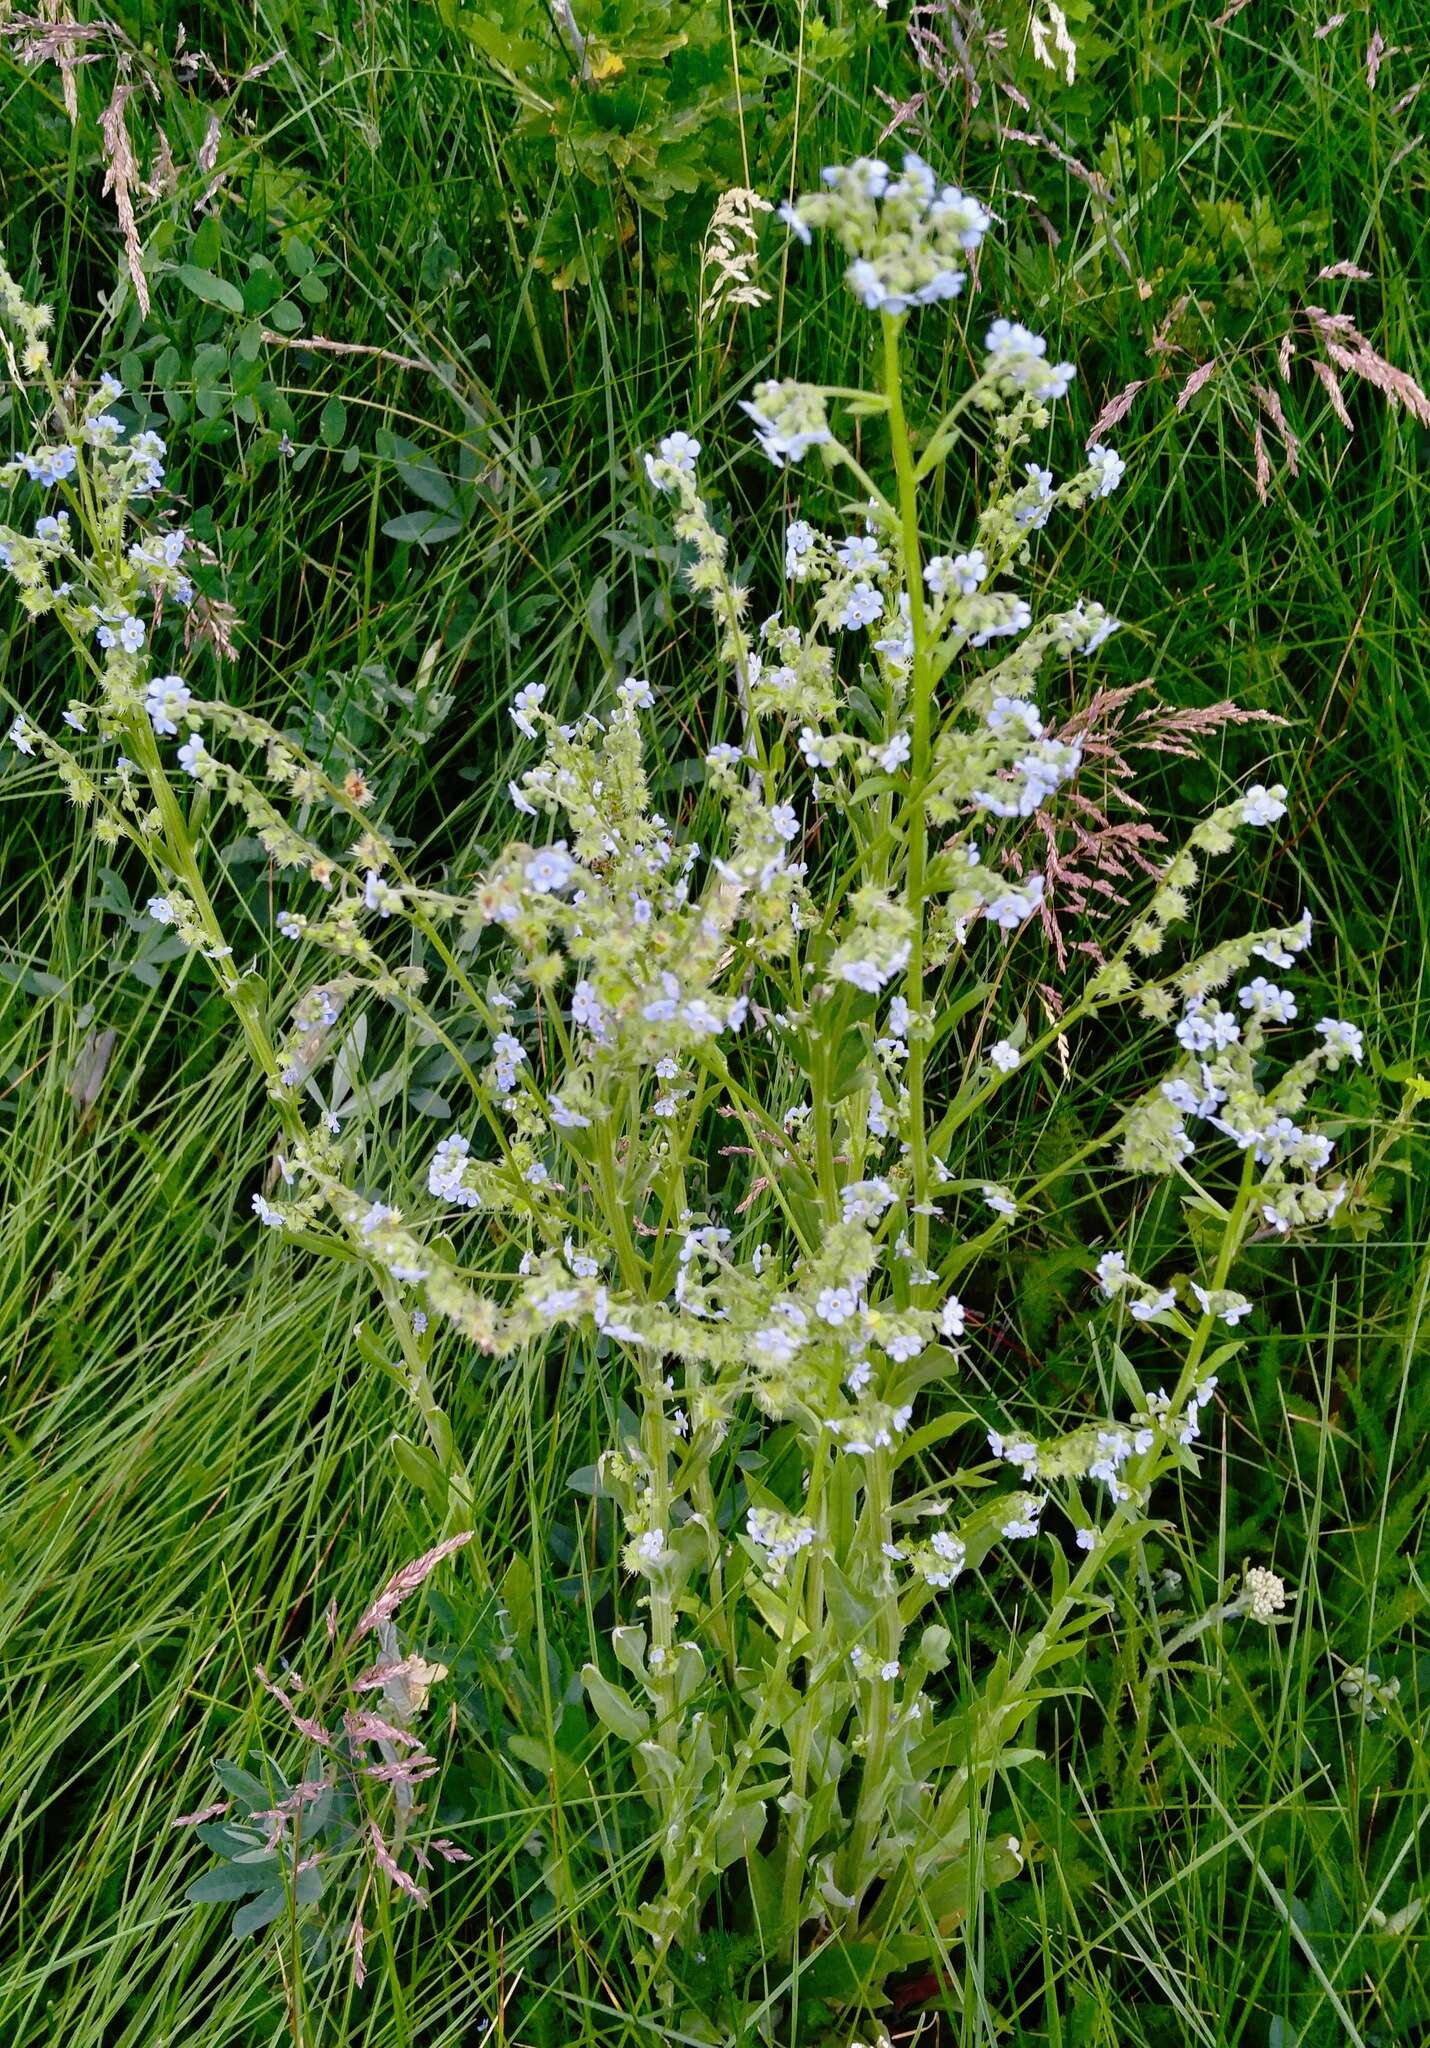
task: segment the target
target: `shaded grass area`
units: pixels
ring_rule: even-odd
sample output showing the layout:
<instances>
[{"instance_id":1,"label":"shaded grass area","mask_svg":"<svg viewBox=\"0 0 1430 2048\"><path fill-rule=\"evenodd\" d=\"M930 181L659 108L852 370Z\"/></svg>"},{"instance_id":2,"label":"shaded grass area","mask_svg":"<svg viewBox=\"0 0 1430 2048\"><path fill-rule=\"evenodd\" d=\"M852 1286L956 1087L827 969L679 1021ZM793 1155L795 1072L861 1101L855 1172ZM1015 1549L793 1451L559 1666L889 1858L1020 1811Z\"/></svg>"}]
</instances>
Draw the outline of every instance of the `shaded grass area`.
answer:
<instances>
[{"instance_id":1,"label":"shaded grass area","mask_svg":"<svg viewBox=\"0 0 1430 2048\"><path fill-rule=\"evenodd\" d=\"M209 1760L274 1740L254 1665L319 1656L328 1599L348 1612L434 1532L388 1450L403 1403L354 1345L361 1289L254 1235L247 1201L269 1167L263 1104L198 973L154 958L142 919L31 764L10 759L0 780L5 954L0 1029L0 1292L6 1324L5 1476L4 2014L15 2041L455 2042L645 2040L621 1916L643 1873L643 1841L600 1774L543 1781L514 1762L476 1671L490 1624L473 1575L453 1578L426 1625L452 1651L460 1705L443 1793L474 1856L392 1933L360 1998L340 1970L304 1991L284 1942L231 1944L224 1914L181 1900L204 1858L173 1816L209 1803ZM94 132L113 64L81 73L82 121L70 127L55 73L2 57L0 151L10 261L47 279L71 350L164 389L180 483L240 621L224 688L370 771L383 813L429 863L469 875L503 834L507 701L528 680L584 706L632 666L656 682L673 765L727 730L705 630L681 596L634 457L672 425L698 432L764 610L774 606L784 514L829 498L759 466L731 403L756 374L853 381L868 339L832 268L766 240L768 305L713 326L655 217L625 203L631 238L588 287L557 294L539 262L543 223L625 202L511 139L511 86L430 8L207 11L199 40L226 74L287 51L233 98L163 67L130 121L144 161L161 121L180 161L179 191L145 219L152 253L246 285L259 258L282 288L263 313L236 315L156 270L152 317L101 305L123 272ZM1430 706L1424 639L1425 432L1364 378L1343 377L1337 418L1307 307L1350 312L1382 361L1426 381L1423 114L1424 34L1412 10L1322 22L1162 7L1083 30L1083 83L1020 112L990 89L976 107L917 68L897 20L825 47L796 10L752 10L739 36L783 55L787 76L745 120L752 181L775 194L873 143L890 107L928 92L908 131L941 167L993 198L1005 225L963 322L920 333L917 371L931 389L956 384L985 317L1016 312L1079 364L1079 425L1137 382L1114 439L1130 465L1120 515L1049 541L1051 591L1099 595L1126 623L1107 672L1185 705L1229 697L1287 722L1232 734L1209 762L1151 761L1143 793L1157 815L1188 819L1254 766L1290 785L1288 832L1242 881L1285 919L1312 907L1323 1001L1362 1021L1380 1059L1340 1142L1371 1150L1423 1057ZM1025 1881L987 1900L930 2039L1131 2043L1413 2041L1430 2022L1421 1899L1426 1893L1424 1210L1418 1141L1399 1141L1383 1166L1384 1230L1269 1262L1266 1315L1180 1518L1189 1533L1129 1584L1087 1664L1084 1710L1039 1727L1045 1757L1010 1792L1012 1824L1036 1848ZM559 1694L593 1640L607 1587L582 1584L571 1472L593 1456L613 1392L576 1356L497 1376L448 1346L438 1360L480 1491L480 1545L495 1575L525 1557L539 1689L523 1732L560 1756ZM1011 1261L971 1385L996 1403L1011 1371L1050 1416L1086 1393L1087 1328L1053 1228L1037 1254ZM1246 1559L1272 1562L1299 1591L1288 1630L1159 1663L1159 1649ZM4 689L18 705L62 703L57 645L4 620ZM219 841L269 976L273 884L249 847ZM1401 1683L1391 1711L1367 1725L1336 1688L1356 1663ZM216 109L228 182L207 246L197 149ZM1027 1097L1029 1143L1052 1143L1087 1104ZM381 356L299 348L266 314L292 300L316 334ZM124 21L135 45L172 48L174 19L163 10ZM711 2012L745 1966L736 1943L712 1947ZM425 546L383 528L425 507L453 528ZM1212 891L1205 915L1244 921L1241 895ZM1367 85L1370 34L1400 48ZM1008 1567L1008 1612L1039 1591ZM1257 386L1282 405L1298 472Z\"/></svg>"}]
</instances>

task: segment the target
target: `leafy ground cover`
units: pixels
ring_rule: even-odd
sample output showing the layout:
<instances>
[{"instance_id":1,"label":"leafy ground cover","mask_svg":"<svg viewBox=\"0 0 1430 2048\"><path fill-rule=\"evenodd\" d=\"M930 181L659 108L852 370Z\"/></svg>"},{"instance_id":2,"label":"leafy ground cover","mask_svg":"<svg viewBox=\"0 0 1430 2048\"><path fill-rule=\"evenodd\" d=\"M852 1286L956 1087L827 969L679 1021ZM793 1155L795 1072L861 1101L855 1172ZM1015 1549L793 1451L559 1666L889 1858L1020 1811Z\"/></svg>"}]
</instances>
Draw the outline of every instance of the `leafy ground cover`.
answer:
<instances>
[{"instance_id":1,"label":"leafy ground cover","mask_svg":"<svg viewBox=\"0 0 1430 2048\"><path fill-rule=\"evenodd\" d=\"M638 455L676 426L700 435L707 485L772 587L791 492L751 451L733 402L770 374L841 383L867 346L862 318L817 250L792 263L766 214L716 203L741 186L777 200L894 132L997 210L971 314L1016 311L1080 367L1071 407L1081 437L1106 415L1129 470L1117 510L1053 556L1053 594L1096 590L1125 622L1109 673L1187 709L1224 698L1278 718L1139 765L1156 816L1191 820L1252 769L1289 786L1292 819L1238 882L1275 919L1313 910L1324 1004L1362 1022L1373 1053L1342 1142L1380 1161L1361 1227L1268 1260L1242 1385L1180 1504L1183 1535L1145 1553L1010 1796L1027 1870L983 1901L951 1979L906 1982L887 2027L924 2040L1276 2044L1418 2039L1430 2020L1421 1902L1426 1893L1424 1198L1412 1111L1423 1073L1428 692L1424 614L1424 28L1415 13L1151 7L1121 21L1068 12L1075 80L1039 61L1024 13L617 5L573 22L514 1L502 8L211 7L182 47L173 10L83 11L72 28L0 14L0 169L10 267L53 301L65 353L162 395L179 489L215 559L201 572L195 659L341 774L360 761L415 862L476 871L506 837L512 694L539 681L568 712L628 668L651 676L675 765L723 733L710 651L682 598ZM407 1408L364 1344L365 1289L251 1224L272 1135L225 1009L40 763L8 754L0 784L4 904L0 1040L5 1469L4 2017L16 2042L611 2042L653 2038L624 1920L641 1874L635 1853L596 1880L585 1842L612 1788L564 1778L561 1700L582 1657L586 1496L570 1486L604 1439L598 1388L562 1351L514 1374L441 1353L442 1388L478 1503L476 1542L546 1679L514 1710L490 1697L495 1605L460 1562L431 1582L422 1627L453 1673L442 1793L471 1862L434 1874L429 1909L391 1914L359 1989L348 1970L310 1976L281 1926L234 1940L230 1905L184 1898L211 1860L177 1817L216 1798L212 1761L281 1749L284 1723L255 1673L322 1658L328 1602L354 1616L396 1567L437 1540L429 1500L391 1444ZM1010 1251L997 1295L997 1343L1048 1418L1065 1415L1083 1380L1082 1258L1098 1220L1074 1209L1031 1250ZM1248 1561L1271 1565L1296 1593L1287 1628L1162 1650ZM416 1148L451 1112L430 1049L408 1042L354 1065L350 1086L396 1103ZM226 845L259 971L284 985L273 876L258 843ZM3 688L15 708L62 703L58 640L4 617ZM737 1937L709 1948L708 2012L730 2039L766 1993ZM919 337L911 374L929 398L962 381L966 345L956 324ZM1076 1147L1078 1103L1025 1096L1028 1151ZM1010 1614L1037 1591L1012 1567L999 1593ZM1202 940L1246 904L1208 897ZM548 1769L512 1769L513 1732Z\"/></svg>"}]
</instances>

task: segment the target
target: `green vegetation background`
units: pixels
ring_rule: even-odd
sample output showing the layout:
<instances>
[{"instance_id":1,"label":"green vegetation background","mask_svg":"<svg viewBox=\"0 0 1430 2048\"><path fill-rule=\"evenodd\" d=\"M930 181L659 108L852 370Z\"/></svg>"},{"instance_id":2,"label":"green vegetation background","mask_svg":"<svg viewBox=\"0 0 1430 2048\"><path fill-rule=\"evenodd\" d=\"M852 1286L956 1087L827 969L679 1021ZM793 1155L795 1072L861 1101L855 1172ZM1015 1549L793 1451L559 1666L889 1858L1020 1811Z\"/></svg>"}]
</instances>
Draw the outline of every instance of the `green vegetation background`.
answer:
<instances>
[{"instance_id":1,"label":"green vegetation background","mask_svg":"<svg viewBox=\"0 0 1430 2048\"><path fill-rule=\"evenodd\" d=\"M1420 10L1166 4L1069 12L1079 71L1069 87L1033 60L1020 7L963 15L895 7L618 0L576 12L588 36L586 83L540 6L220 2L188 14L172 8L83 9L73 123L55 64L26 62L24 23L0 6L0 187L10 263L55 303L64 357L158 389L194 529L215 551L205 595L237 610L223 687L370 772L386 817L434 862L501 839L512 691L534 679L576 707L629 666L651 674L668 722L671 804L710 719L714 666L638 477L637 452L675 425L696 431L765 610L777 602L780 527L800 487L759 464L732 403L755 374L848 380L868 332L825 259L762 236L763 306L702 318L701 239L720 192L746 182L776 198L877 141L885 124L999 209L968 321L1021 316L1080 366L1071 409L1080 429L1131 383L1120 510L1072 537L1051 573L1128 621L1110 671L1183 704L1229 696L1288 722L1226 739L1226 763L1168 762L1148 801L1180 818L1208 801L1221 767L1264 767L1291 786L1292 818L1249 883L1286 920L1311 906L1326 1001L1364 1024L1380 1066L1344 1142L1360 1146L1424 1059L1430 698L1425 621L1426 433L1365 379L1344 379L1349 431L1310 368L1309 306L1350 313L1383 360L1426 382L1427 32ZM251 1227L248 1198L268 1169L269 1122L222 1007L51 788L43 765L10 754L0 772L0 1317L4 1317L0 2033L19 2047L141 2048L296 2040L274 1959L182 1896L206 1858L173 1817L212 1798L209 1759L273 1739L252 1668L316 1643L329 1597L349 1609L433 1534L388 1447L401 1402L355 1347L361 1291ZM1244 1559L1272 1564L1296 1588L1295 1626L1172 1686L1140 1678L1149 1610L1134 1592L1088 1663L1086 1720L1049 1727L1015 1819L1036 1855L974 1931L958 2006L927 2040L1150 2044L1430 2041L1429 1872L1425 1549L1430 1414L1421 1326L1428 1278L1420 1156L1403 1147L1383 1175L1381 1230L1278 1262L1279 1331L1262 1330L1188 1508L1190 1538L1150 1597L1197 1612ZM464 1704L446 1789L476 1860L382 1951L360 1999L336 1976L307 2018L314 2041L388 2044L559 2043L631 2041L616 1894L572 1894L580 1859L548 1790L494 1768L501 1732ZM557 1689L569 1666L578 1468L597 1424L559 1355L534 1376L500 1377L448 1347L442 1359L493 1562L524 1556ZM1010 1263L998 1313L1032 1401L1062 1409L1079 1382L1073 1235ZM98 115L127 79L133 193L153 304L142 315L127 277ZM32 636L0 617L0 683L11 701L48 713L66 694L56 636ZM440 1081L399 1043L382 1068L418 1146L440 1127ZM454 1574L431 1610L473 1698L485 1629ZM226 846L265 972L274 904L257 848ZM1401 1681L1397 1711L1366 1727L1335 1691L1354 1662ZM961 317L921 324L917 369L933 385L961 375ZM1029 1145L1069 1141L1049 1114Z\"/></svg>"}]
</instances>

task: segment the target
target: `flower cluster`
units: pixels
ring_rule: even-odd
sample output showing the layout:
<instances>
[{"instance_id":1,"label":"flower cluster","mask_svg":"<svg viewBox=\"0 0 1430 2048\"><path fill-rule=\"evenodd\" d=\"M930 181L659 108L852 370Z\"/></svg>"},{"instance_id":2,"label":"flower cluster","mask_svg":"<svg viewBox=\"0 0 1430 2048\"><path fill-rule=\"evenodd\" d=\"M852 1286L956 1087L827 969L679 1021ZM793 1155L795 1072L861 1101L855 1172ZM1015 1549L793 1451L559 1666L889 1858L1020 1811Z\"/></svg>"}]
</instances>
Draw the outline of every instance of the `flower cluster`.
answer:
<instances>
[{"instance_id":1,"label":"flower cluster","mask_svg":"<svg viewBox=\"0 0 1430 2048\"><path fill-rule=\"evenodd\" d=\"M50 308L29 301L0 256L0 344L4 347L12 378L17 386L48 371L50 364L49 346L46 338L54 322ZM7 329L13 332L20 345L18 360L14 352Z\"/></svg>"},{"instance_id":2,"label":"flower cluster","mask_svg":"<svg viewBox=\"0 0 1430 2048\"><path fill-rule=\"evenodd\" d=\"M1165 1079L1130 1111L1121 1147L1124 1163L1138 1171L1168 1172L1192 1155L1196 1142L1187 1126L1199 1119L1261 1166L1259 1213L1264 1223L1281 1235L1298 1225L1329 1221L1345 1199L1345 1182L1327 1188L1319 1181L1333 1159L1333 1140L1313 1125L1300 1121L1317 1077L1364 1058L1360 1030L1340 1019L1323 1017L1316 1027L1318 1041L1271 1079L1267 1055L1297 1020L1297 1000L1289 990L1256 973L1237 989L1235 1006L1224 1005L1215 994L1258 959L1285 968L1311 943L1311 921L1308 913L1294 926L1255 933L1225 944L1164 984L1144 990L1142 1000L1149 1013L1172 1021L1177 996L1182 1004L1172 1030L1183 1056Z\"/></svg>"},{"instance_id":3,"label":"flower cluster","mask_svg":"<svg viewBox=\"0 0 1430 2048\"><path fill-rule=\"evenodd\" d=\"M823 191L781 208L781 216L795 234L808 243L813 228L831 229L850 259L846 280L860 302L870 310L894 315L958 296L966 279L966 265L992 224L991 214L976 200L939 181L926 163L910 152L896 174L881 159L860 159L848 166L832 167L823 172Z\"/></svg>"},{"instance_id":4,"label":"flower cluster","mask_svg":"<svg viewBox=\"0 0 1430 2048\"><path fill-rule=\"evenodd\" d=\"M1354 1665L1346 1668L1339 1682L1340 1694L1365 1723L1372 1724L1383 1718L1398 1697L1400 1690L1399 1679L1385 1680L1366 1665Z\"/></svg>"},{"instance_id":5,"label":"flower cluster","mask_svg":"<svg viewBox=\"0 0 1430 2048\"><path fill-rule=\"evenodd\" d=\"M1269 1625L1277 1614L1283 1611L1287 1604L1287 1592L1284 1582L1276 1575L1264 1567L1249 1566L1244 1573L1243 1593L1248 1617L1264 1625Z\"/></svg>"}]
</instances>

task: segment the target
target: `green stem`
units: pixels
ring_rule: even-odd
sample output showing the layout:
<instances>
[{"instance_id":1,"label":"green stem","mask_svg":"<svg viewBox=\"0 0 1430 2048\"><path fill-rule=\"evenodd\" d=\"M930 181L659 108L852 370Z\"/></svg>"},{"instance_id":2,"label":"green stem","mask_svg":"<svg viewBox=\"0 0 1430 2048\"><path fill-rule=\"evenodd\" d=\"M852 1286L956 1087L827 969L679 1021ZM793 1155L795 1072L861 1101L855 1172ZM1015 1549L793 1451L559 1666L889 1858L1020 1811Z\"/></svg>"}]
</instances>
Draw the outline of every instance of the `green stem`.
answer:
<instances>
[{"instance_id":1,"label":"green stem","mask_svg":"<svg viewBox=\"0 0 1430 2048\"><path fill-rule=\"evenodd\" d=\"M227 952L222 927L201 874L184 813L164 770L155 738L147 723L136 722L125 737L144 772L162 824L162 841L155 864L162 880L165 868L183 885L209 941L216 979L239 1022L252 1059L267 1086L288 1142L302 1138L304 1128L297 1110L281 1098L278 1056L266 1025ZM426 1370L413 1340L410 1316L385 1273L374 1268L394 1334L405 1359L407 1389L449 1484L449 1508L456 1511L460 1527L472 1527L474 1506L471 1483L456 1452L450 1426L431 1389Z\"/></svg>"},{"instance_id":2,"label":"green stem","mask_svg":"<svg viewBox=\"0 0 1430 2048\"><path fill-rule=\"evenodd\" d=\"M901 1631L897 1591L884 1556L884 1545L891 1541L892 1468L888 1451L878 1450L868 1462L864 1534L871 1582L884 1588L875 1619L875 1640L871 1651L874 1669L861 1784L854 1824L841 1861L841 1889L853 1899L847 1920L851 1934L858 1926L862 1900L870 1881L869 1858L885 1816L886 1751L891 1731L894 1682L881 1676L883 1666L897 1662Z\"/></svg>"},{"instance_id":3,"label":"green stem","mask_svg":"<svg viewBox=\"0 0 1430 2048\"><path fill-rule=\"evenodd\" d=\"M899 349L900 320L887 314L882 317L885 382L893 457L897 476L904 582L908 594L913 648L911 669L912 747L907 818L906 902L912 919L911 948L905 984L906 1000L915 1019L923 1005L924 925L928 840L924 793L931 763L933 682L925 610L914 457L903 406ZM926 1265L929 1242L929 1152L925 1122L925 1080L927 1043L917 1023L910 1026L907 1072L913 1240L918 1263Z\"/></svg>"}]
</instances>

